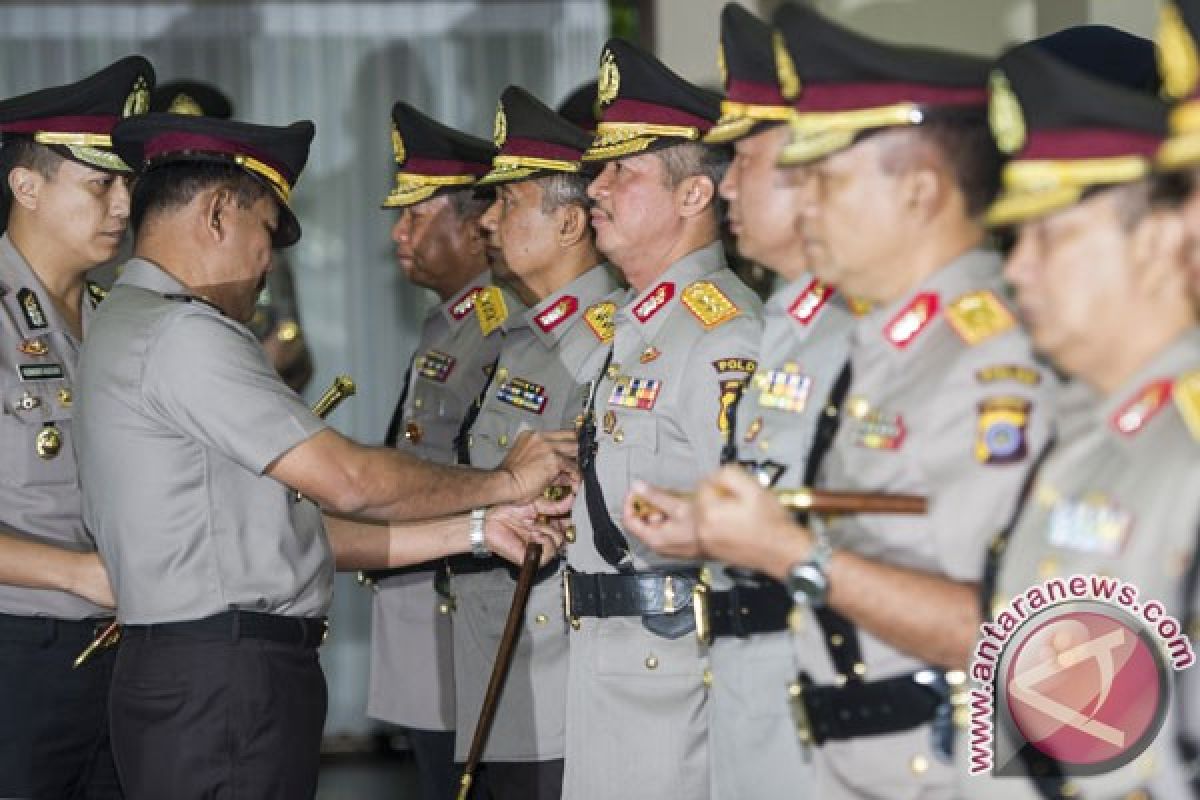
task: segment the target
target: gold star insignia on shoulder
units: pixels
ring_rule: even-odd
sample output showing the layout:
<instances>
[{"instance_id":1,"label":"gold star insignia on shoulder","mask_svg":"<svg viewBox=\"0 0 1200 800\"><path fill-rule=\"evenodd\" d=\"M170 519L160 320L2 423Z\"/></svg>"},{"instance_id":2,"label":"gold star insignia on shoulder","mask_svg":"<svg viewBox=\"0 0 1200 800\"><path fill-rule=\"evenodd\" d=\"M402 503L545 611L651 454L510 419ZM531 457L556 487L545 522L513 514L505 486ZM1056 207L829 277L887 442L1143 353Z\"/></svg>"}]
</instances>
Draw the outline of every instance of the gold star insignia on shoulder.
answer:
<instances>
[{"instance_id":1,"label":"gold star insignia on shoulder","mask_svg":"<svg viewBox=\"0 0 1200 800\"><path fill-rule=\"evenodd\" d=\"M991 291L984 290L969 293L961 296L952 302L946 309L946 316L950 325L968 345L974 345L1007 331L1016 325L1013 315Z\"/></svg>"},{"instance_id":2,"label":"gold star insignia on shoulder","mask_svg":"<svg viewBox=\"0 0 1200 800\"><path fill-rule=\"evenodd\" d=\"M606 301L595 304L589 307L584 315L586 323L595 336L602 342L606 343L612 340L615 330L615 324L614 320L616 309L615 303Z\"/></svg>"},{"instance_id":3,"label":"gold star insignia on shoulder","mask_svg":"<svg viewBox=\"0 0 1200 800\"><path fill-rule=\"evenodd\" d=\"M691 313L699 320L706 330L710 330L737 316L740 309L711 281L698 281L685 288L682 294L682 301Z\"/></svg>"}]
</instances>

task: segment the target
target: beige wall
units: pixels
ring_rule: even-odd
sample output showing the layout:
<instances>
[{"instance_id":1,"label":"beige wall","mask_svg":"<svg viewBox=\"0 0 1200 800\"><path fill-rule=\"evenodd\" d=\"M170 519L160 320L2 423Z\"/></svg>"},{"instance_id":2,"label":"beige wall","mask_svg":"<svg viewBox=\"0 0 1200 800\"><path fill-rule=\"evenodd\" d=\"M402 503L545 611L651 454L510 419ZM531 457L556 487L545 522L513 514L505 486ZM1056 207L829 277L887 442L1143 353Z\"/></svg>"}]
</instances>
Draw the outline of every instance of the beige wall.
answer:
<instances>
[{"instance_id":1,"label":"beige wall","mask_svg":"<svg viewBox=\"0 0 1200 800\"><path fill-rule=\"evenodd\" d=\"M1007 45L1068 26L1088 22L1111 24L1144 36L1153 36L1158 4L1152 0L812 0L813 5L859 31L892 41L938 46L986 55L996 54ZM715 84L719 81L715 61L719 14L725 0L658 0L656 25L657 53L668 65L693 81ZM767 15L780 0L742 0L743 5Z\"/></svg>"}]
</instances>

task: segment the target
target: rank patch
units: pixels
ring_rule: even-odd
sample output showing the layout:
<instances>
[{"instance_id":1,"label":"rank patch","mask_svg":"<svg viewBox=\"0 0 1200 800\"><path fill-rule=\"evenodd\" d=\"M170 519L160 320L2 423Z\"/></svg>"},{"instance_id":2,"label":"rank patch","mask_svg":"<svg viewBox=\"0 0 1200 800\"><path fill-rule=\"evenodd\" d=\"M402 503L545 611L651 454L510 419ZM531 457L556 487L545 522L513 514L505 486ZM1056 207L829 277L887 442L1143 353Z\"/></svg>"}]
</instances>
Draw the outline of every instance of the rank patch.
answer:
<instances>
[{"instance_id":1,"label":"rank patch","mask_svg":"<svg viewBox=\"0 0 1200 800\"><path fill-rule=\"evenodd\" d=\"M892 319L885 329L885 335L896 348L905 349L924 330L937 313L939 306L939 299L937 293L923 293L918 295Z\"/></svg>"},{"instance_id":2,"label":"rank patch","mask_svg":"<svg viewBox=\"0 0 1200 800\"><path fill-rule=\"evenodd\" d=\"M452 371L456 363L456 358L448 354L432 349L421 357L418 371L420 376L432 381L440 383L445 383Z\"/></svg>"},{"instance_id":3,"label":"rank patch","mask_svg":"<svg viewBox=\"0 0 1200 800\"><path fill-rule=\"evenodd\" d=\"M712 362L713 367L718 373L735 372L740 372L749 375L754 373L757 368L757 363L754 359L738 358L723 358Z\"/></svg>"},{"instance_id":4,"label":"rank patch","mask_svg":"<svg viewBox=\"0 0 1200 800\"><path fill-rule=\"evenodd\" d=\"M1026 430L1031 402L1020 397L994 397L982 401L978 406L977 428L974 451L975 459L982 464L1001 465L1021 462L1027 454Z\"/></svg>"},{"instance_id":5,"label":"rank patch","mask_svg":"<svg viewBox=\"0 0 1200 800\"><path fill-rule=\"evenodd\" d=\"M1173 383L1169 378L1149 383L1132 399L1114 414L1111 420L1112 426L1119 432L1126 435L1132 435L1140 431L1164 406L1172 395Z\"/></svg>"},{"instance_id":6,"label":"rank patch","mask_svg":"<svg viewBox=\"0 0 1200 800\"><path fill-rule=\"evenodd\" d=\"M744 385L744 379L728 379L720 381L720 408L717 421L718 430L723 434L727 434L730 428L729 419L731 410L739 398Z\"/></svg>"},{"instance_id":7,"label":"rank patch","mask_svg":"<svg viewBox=\"0 0 1200 800\"><path fill-rule=\"evenodd\" d=\"M17 293L17 299L28 327L32 329L42 329L48 326L44 312L36 293L27 288L22 288Z\"/></svg>"},{"instance_id":8,"label":"rank patch","mask_svg":"<svg viewBox=\"0 0 1200 800\"><path fill-rule=\"evenodd\" d=\"M675 286L673 282L662 282L635 307L633 312L636 319L644 324L650 319L674 297Z\"/></svg>"},{"instance_id":9,"label":"rank patch","mask_svg":"<svg viewBox=\"0 0 1200 800\"><path fill-rule=\"evenodd\" d=\"M974 345L1007 331L1014 327L1016 323L1012 314L991 291L984 290L966 294L956 299L946 308L946 318L951 326L968 345Z\"/></svg>"},{"instance_id":10,"label":"rank patch","mask_svg":"<svg viewBox=\"0 0 1200 800\"><path fill-rule=\"evenodd\" d=\"M482 287L474 287L457 300L450 308L450 313L455 320L461 320L472 312L474 309L477 296L482 291Z\"/></svg>"},{"instance_id":11,"label":"rank patch","mask_svg":"<svg viewBox=\"0 0 1200 800\"><path fill-rule=\"evenodd\" d=\"M987 384L999 382L1014 382L1029 386L1038 386L1041 381L1041 373L1038 369L1020 365L1006 364L986 367L976 370L975 375L978 382L982 384Z\"/></svg>"},{"instance_id":12,"label":"rank patch","mask_svg":"<svg viewBox=\"0 0 1200 800\"><path fill-rule=\"evenodd\" d=\"M1084 553L1114 556L1120 554L1133 523L1133 518L1130 513L1118 507L1105 495L1097 494L1082 498L1077 501L1060 501L1050 511L1048 525L1048 540L1052 546Z\"/></svg>"},{"instance_id":13,"label":"rank patch","mask_svg":"<svg viewBox=\"0 0 1200 800\"><path fill-rule=\"evenodd\" d=\"M548 333L552 331L565 320L569 318L577 311L579 303L576 297L568 295L563 297L558 301L534 317L536 323L543 332Z\"/></svg>"},{"instance_id":14,"label":"rank patch","mask_svg":"<svg viewBox=\"0 0 1200 800\"><path fill-rule=\"evenodd\" d=\"M1178 410L1194 439L1200 443L1200 369L1182 376L1176 381L1173 392L1173 396Z\"/></svg>"},{"instance_id":15,"label":"rank patch","mask_svg":"<svg viewBox=\"0 0 1200 800\"><path fill-rule=\"evenodd\" d=\"M475 298L474 309L484 336L488 336L502 324L508 318L508 310L501 290L495 286L489 286L479 291Z\"/></svg>"},{"instance_id":16,"label":"rank patch","mask_svg":"<svg viewBox=\"0 0 1200 800\"><path fill-rule=\"evenodd\" d=\"M789 315L802 325L807 326L812 322L831 296L834 290L814 279L793 303L788 310Z\"/></svg>"},{"instance_id":17,"label":"rank patch","mask_svg":"<svg viewBox=\"0 0 1200 800\"><path fill-rule=\"evenodd\" d=\"M811 376L800 373L798 364L789 363L778 369L756 374L753 379L754 387L758 393L758 403L760 407L795 413L802 412L807 405L812 383Z\"/></svg>"},{"instance_id":18,"label":"rank patch","mask_svg":"<svg viewBox=\"0 0 1200 800\"><path fill-rule=\"evenodd\" d=\"M615 331L614 318L616 310L615 304L611 302L602 302L590 306L585 313L584 318L589 328L600 341L606 343L612 340Z\"/></svg>"},{"instance_id":19,"label":"rank patch","mask_svg":"<svg viewBox=\"0 0 1200 800\"><path fill-rule=\"evenodd\" d=\"M609 406L646 410L652 410L661 388L661 381L657 379L639 378L628 376L621 376L617 378L608 402Z\"/></svg>"},{"instance_id":20,"label":"rank patch","mask_svg":"<svg viewBox=\"0 0 1200 800\"><path fill-rule=\"evenodd\" d=\"M712 329L737 316L739 311L736 305L714 284L708 281L700 281L687 286L682 294L682 302L702 324L706 330Z\"/></svg>"},{"instance_id":21,"label":"rank patch","mask_svg":"<svg viewBox=\"0 0 1200 800\"><path fill-rule=\"evenodd\" d=\"M547 398L544 387L520 378L513 377L504 379L498 388L496 396L498 400L523 410L540 415L544 410L547 402Z\"/></svg>"},{"instance_id":22,"label":"rank patch","mask_svg":"<svg viewBox=\"0 0 1200 800\"><path fill-rule=\"evenodd\" d=\"M889 415L879 410L868 410L858 418L858 428L856 434L856 444L861 447L879 450L899 450L905 440L907 432L906 426L901 415Z\"/></svg>"},{"instance_id":23,"label":"rank patch","mask_svg":"<svg viewBox=\"0 0 1200 800\"><path fill-rule=\"evenodd\" d=\"M22 364L18 366L19 374L22 381L36 381L61 379L65 376L61 364Z\"/></svg>"}]
</instances>

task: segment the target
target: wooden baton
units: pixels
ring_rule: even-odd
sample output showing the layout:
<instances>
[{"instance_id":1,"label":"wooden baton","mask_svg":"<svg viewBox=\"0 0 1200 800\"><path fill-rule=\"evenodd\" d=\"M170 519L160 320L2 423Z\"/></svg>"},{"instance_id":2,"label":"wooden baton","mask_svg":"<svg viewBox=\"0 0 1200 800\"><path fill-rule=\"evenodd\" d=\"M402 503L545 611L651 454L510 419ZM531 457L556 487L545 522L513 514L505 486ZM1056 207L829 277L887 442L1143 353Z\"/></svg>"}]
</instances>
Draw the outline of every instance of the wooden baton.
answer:
<instances>
[{"instance_id":1,"label":"wooden baton","mask_svg":"<svg viewBox=\"0 0 1200 800\"><path fill-rule=\"evenodd\" d=\"M840 491L801 488L793 490L773 490L780 504L792 510L823 514L894 514L919 515L927 513L927 498L918 495ZM632 502L635 514L644 520L655 514L663 511L644 497L633 495ZM691 499L695 493L665 490L672 495L685 500Z\"/></svg>"}]
</instances>

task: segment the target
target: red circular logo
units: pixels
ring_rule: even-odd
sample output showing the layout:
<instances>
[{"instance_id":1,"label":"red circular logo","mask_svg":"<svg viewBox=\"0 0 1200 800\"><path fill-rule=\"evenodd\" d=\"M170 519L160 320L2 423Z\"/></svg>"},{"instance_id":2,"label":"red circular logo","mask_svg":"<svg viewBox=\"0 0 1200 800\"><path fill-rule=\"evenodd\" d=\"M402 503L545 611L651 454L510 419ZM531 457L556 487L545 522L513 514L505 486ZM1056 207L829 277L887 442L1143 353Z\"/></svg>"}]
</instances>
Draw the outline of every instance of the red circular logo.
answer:
<instances>
[{"instance_id":1,"label":"red circular logo","mask_svg":"<svg viewBox=\"0 0 1200 800\"><path fill-rule=\"evenodd\" d=\"M1036 623L1015 649L1004 676L1010 718L1023 738L1040 752L1066 765L1113 768L1136 757L1153 740L1163 720L1167 695L1164 670L1153 645L1133 620L1126 621L1111 609L1103 611L1068 610Z\"/></svg>"}]
</instances>

